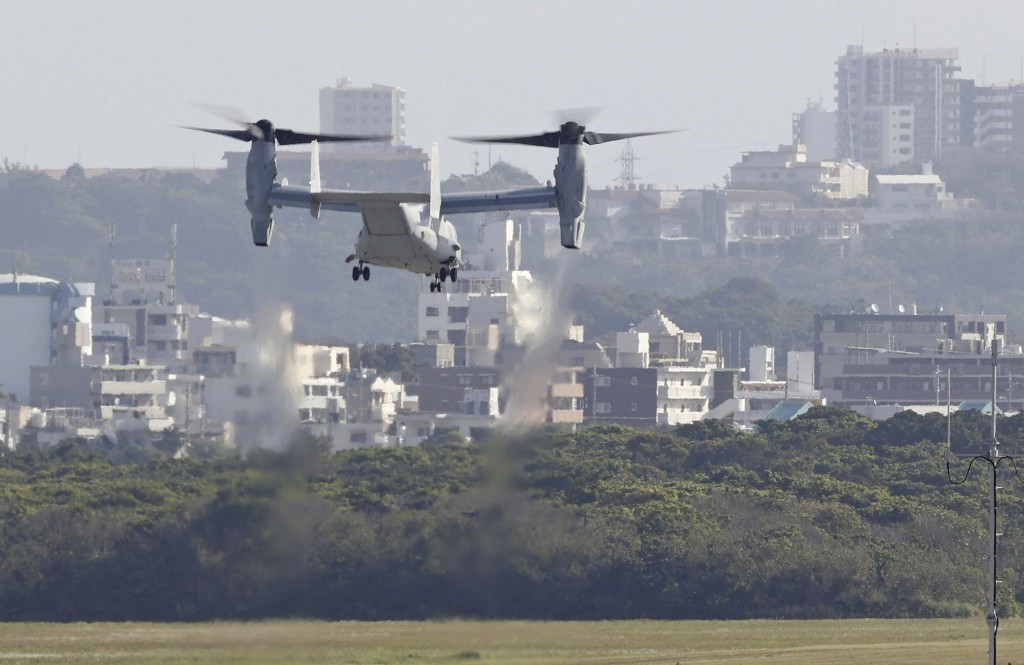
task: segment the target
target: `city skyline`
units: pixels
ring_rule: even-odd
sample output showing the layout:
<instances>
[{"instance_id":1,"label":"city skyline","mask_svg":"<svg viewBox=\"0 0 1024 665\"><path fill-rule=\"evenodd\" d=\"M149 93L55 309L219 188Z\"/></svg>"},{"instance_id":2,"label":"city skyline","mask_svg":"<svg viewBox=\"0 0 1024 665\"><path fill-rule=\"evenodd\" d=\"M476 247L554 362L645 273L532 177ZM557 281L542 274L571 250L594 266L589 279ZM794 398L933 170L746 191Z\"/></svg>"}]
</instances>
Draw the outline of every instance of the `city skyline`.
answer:
<instances>
[{"instance_id":1,"label":"city skyline","mask_svg":"<svg viewBox=\"0 0 1024 665\"><path fill-rule=\"evenodd\" d=\"M791 140L791 118L810 101L834 109L835 60L852 44L862 44L867 52L895 47L958 48L962 77L992 83L1021 79L1021 51L1013 28L1024 10L1006 1L988 5L987 23L978 20L976 8L948 2L862 3L850 6L804 2L697 4L646 2L633 7L609 2L547 4L528 0L489 6L459 1L438 6L404 2L304 3L284 11L271 3L133 3L117 0L99 5L14 0L3 5L0 35L10 52L19 54L0 76L10 96L0 115L0 158L42 168L63 168L77 161L87 167L220 167L222 154L237 147L216 137L189 134L176 125L207 125L217 120L192 105L197 102L231 105L297 130L315 130L319 125L318 90L348 76L356 85L385 84L407 90L407 144L423 147L440 140L442 173L470 173L500 158L526 169L542 181L549 177L555 154L537 148L469 146L449 140L449 136L532 132L555 128L554 108L602 107L589 126L598 131L688 130L678 134L635 142L637 174L643 181L664 187L701 187L719 184L743 151L772 149ZM619 174L621 146L602 146L588 150L592 186L612 185Z\"/></svg>"}]
</instances>

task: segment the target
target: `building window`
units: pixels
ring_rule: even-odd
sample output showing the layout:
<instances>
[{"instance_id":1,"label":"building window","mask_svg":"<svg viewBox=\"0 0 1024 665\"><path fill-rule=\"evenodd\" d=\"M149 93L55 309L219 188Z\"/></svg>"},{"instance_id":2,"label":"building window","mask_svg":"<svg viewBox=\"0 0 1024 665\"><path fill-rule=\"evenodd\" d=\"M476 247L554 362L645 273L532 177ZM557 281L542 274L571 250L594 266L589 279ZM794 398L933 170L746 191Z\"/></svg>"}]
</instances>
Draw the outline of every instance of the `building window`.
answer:
<instances>
[{"instance_id":1,"label":"building window","mask_svg":"<svg viewBox=\"0 0 1024 665\"><path fill-rule=\"evenodd\" d=\"M235 391L236 395L243 398L249 398L252 393L251 387L246 384L237 386Z\"/></svg>"},{"instance_id":2,"label":"building window","mask_svg":"<svg viewBox=\"0 0 1024 665\"><path fill-rule=\"evenodd\" d=\"M425 315L428 317L439 317L439 309L436 307L426 307Z\"/></svg>"},{"instance_id":3,"label":"building window","mask_svg":"<svg viewBox=\"0 0 1024 665\"><path fill-rule=\"evenodd\" d=\"M632 402L631 405L631 410L632 412L636 412L638 409L638 405L636 402Z\"/></svg>"},{"instance_id":4,"label":"building window","mask_svg":"<svg viewBox=\"0 0 1024 665\"><path fill-rule=\"evenodd\" d=\"M429 340L435 340L439 339L439 330L426 330L426 338Z\"/></svg>"},{"instance_id":5,"label":"building window","mask_svg":"<svg viewBox=\"0 0 1024 665\"><path fill-rule=\"evenodd\" d=\"M636 376L632 376L630 380L631 385L635 386L638 385L638 379Z\"/></svg>"},{"instance_id":6,"label":"building window","mask_svg":"<svg viewBox=\"0 0 1024 665\"><path fill-rule=\"evenodd\" d=\"M611 404L607 402L599 402L595 404L595 409L597 413L606 414L611 412Z\"/></svg>"},{"instance_id":7,"label":"building window","mask_svg":"<svg viewBox=\"0 0 1024 665\"><path fill-rule=\"evenodd\" d=\"M359 432L352 432L350 436L350 443L367 443L367 434L364 430Z\"/></svg>"},{"instance_id":8,"label":"building window","mask_svg":"<svg viewBox=\"0 0 1024 665\"><path fill-rule=\"evenodd\" d=\"M609 376L600 375L595 378L595 387L606 387L610 386L611 381Z\"/></svg>"}]
</instances>

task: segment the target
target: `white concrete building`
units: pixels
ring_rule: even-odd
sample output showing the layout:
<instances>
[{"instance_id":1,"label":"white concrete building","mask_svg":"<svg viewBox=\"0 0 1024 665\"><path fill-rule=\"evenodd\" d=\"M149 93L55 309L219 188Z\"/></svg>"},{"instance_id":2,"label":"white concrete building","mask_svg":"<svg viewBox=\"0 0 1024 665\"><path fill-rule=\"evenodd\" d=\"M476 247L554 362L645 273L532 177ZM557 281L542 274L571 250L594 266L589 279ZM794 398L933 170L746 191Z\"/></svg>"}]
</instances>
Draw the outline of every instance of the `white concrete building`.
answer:
<instances>
[{"instance_id":1,"label":"white concrete building","mask_svg":"<svg viewBox=\"0 0 1024 665\"><path fill-rule=\"evenodd\" d=\"M404 146L406 141L405 89L377 84L369 86L355 86L349 78L338 79L337 86L322 88L319 93L320 109L320 131L327 134L392 136L390 146ZM322 149L329 151L347 150L358 150L362 147L371 145L328 143Z\"/></svg>"},{"instance_id":2,"label":"white concrete building","mask_svg":"<svg viewBox=\"0 0 1024 665\"><path fill-rule=\"evenodd\" d=\"M806 146L802 144L780 145L777 151L743 152L741 159L730 168L729 188L748 189L775 189L790 192L802 198L818 196L834 200L850 200L868 197L869 191L869 170L863 165L849 160L839 161L809 161Z\"/></svg>"},{"instance_id":3,"label":"white concrete building","mask_svg":"<svg viewBox=\"0 0 1024 665\"><path fill-rule=\"evenodd\" d=\"M669 364L655 365L657 372L657 424L662 425L676 425L693 423L705 417L708 412L713 389L711 368L705 367Z\"/></svg>"},{"instance_id":4,"label":"white concrete building","mask_svg":"<svg viewBox=\"0 0 1024 665\"><path fill-rule=\"evenodd\" d=\"M481 227L477 251L469 258L469 265L460 269L457 282L446 282L442 292L429 291L429 280L422 281L418 306L418 338L427 343L449 343L455 346L455 366L494 366L501 343L517 344L521 342L513 309L532 279L530 273L519 269L519 249L518 238L513 220L501 220Z\"/></svg>"},{"instance_id":5,"label":"white concrete building","mask_svg":"<svg viewBox=\"0 0 1024 665\"><path fill-rule=\"evenodd\" d=\"M876 202L876 206L864 209L863 224L897 224L908 221L927 219L974 219L981 211L980 203L972 199L958 199L946 190L945 185L939 176L933 172L931 163L924 163L921 175L877 175L872 199Z\"/></svg>"},{"instance_id":6,"label":"white concrete building","mask_svg":"<svg viewBox=\"0 0 1024 665\"><path fill-rule=\"evenodd\" d=\"M6 273L0 275L0 391L14 394L22 400L28 400L30 391L30 367L56 365L73 367L82 365L86 358L92 354L92 302L95 292L94 284L62 282L38 276Z\"/></svg>"},{"instance_id":7,"label":"white concrete building","mask_svg":"<svg viewBox=\"0 0 1024 665\"><path fill-rule=\"evenodd\" d=\"M880 52L865 53L862 46L852 45L837 59L836 76L837 129L838 157L857 161L873 168L901 162L931 160L941 155L943 147L960 144L960 87L957 48L916 49L886 48Z\"/></svg>"},{"instance_id":8,"label":"white concrete building","mask_svg":"<svg viewBox=\"0 0 1024 665\"><path fill-rule=\"evenodd\" d=\"M656 310L652 315L626 332L616 334L616 368L651 368L656 371L655 388L655 423L661 425L675 425L696 422L707 415L713 395L713 375L718 363L717 352L703 350L700 333L687 333Z\"/></svg>"},{"instance_id":9,"label":"white concrete building","mask_svg":"<svg viewBox=\"0 0 1024 665\"><path fill-rule=\"evenodd\" d=\"M165 365L174 372L187 372L191 363L191 353L189 345L189 321L200 315L198 307L176 301L174 262L170 260L146 259L115 260L112 264L110 296L94 313L94 325L119 324L127 327L131 359L145 359L148 363Z\"/></svg>"}]
</instances>

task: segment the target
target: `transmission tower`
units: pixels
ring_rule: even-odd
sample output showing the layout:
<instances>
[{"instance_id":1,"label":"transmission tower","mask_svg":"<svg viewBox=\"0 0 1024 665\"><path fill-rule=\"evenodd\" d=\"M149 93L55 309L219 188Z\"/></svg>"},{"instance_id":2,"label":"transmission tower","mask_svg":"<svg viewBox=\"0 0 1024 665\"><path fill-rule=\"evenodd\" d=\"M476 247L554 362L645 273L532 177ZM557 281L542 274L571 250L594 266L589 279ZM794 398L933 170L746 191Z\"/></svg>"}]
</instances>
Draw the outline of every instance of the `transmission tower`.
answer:
<instances>
[{"instance_id":1,"label":"transmission tower","mask_svg":"<svg viewBox=\"0 0 1024 665\"><path fill-rule=\"evenodd\" d=\"M635 171L635 162L639 159L636 155L629 140L626 140L621 156L615 160L621 162L621 169L620 174L617 179L623 186L628 188L638 183L638 179Z\"/></svg>"}]
</instances>

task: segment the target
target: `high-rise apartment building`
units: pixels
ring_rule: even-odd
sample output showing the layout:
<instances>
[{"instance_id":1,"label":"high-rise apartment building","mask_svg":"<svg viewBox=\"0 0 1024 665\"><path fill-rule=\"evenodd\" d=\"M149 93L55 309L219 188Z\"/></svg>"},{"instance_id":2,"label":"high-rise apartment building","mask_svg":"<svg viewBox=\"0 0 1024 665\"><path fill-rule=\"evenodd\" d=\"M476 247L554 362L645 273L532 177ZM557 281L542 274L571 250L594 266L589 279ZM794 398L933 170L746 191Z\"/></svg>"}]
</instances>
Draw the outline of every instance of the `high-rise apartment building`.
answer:
<instances>
[{"instance_id":1,"label":"high-rise apartment building","mask_svg":"<svg viewBox=\"0 0 1024 665\"><path fill-rule=\"evenodd\" d=\"M1024 84L1014 83L987 86L975 84L974 80L964 80L962 84L962 106L961 113L962 121L961 142L966 145L972 145L976 147L1004 147L1024 144Z\"/></svg>"},{"instance_id":2,"label":"high-rise apartment building","mask_svg":"<svg viewBox=\"0 0 1024 665\"><path fill-rule=\"evenodd\" d=\"M907 162L921 162L936 159L945 147L960 144L960 79L956 78L960 68L956 63L959 57L957 48L919 49L887 49L874 53L864 53L862 46L849 46L845 55L838 58L836 65L837 140L839 157L851 159L873 167L882 167Z\"/></svg>"},{"instance_id":3,"label":"high-rise apartment building","mask_svg":"<svg viewBox=\"0 0 1024 665\"><path fill-rule=\"evenodd\" d=\"M320 132L329 134L392 135L391 146L405 146L406 127L405 122L405 89L377 84L366 87L356 87L349 78L341 78L335 87L328 87L320 89ZM347 144L348 150L360 144ZM345 144L330 144L334 149Z\"/></svg>"}]
</instances>

